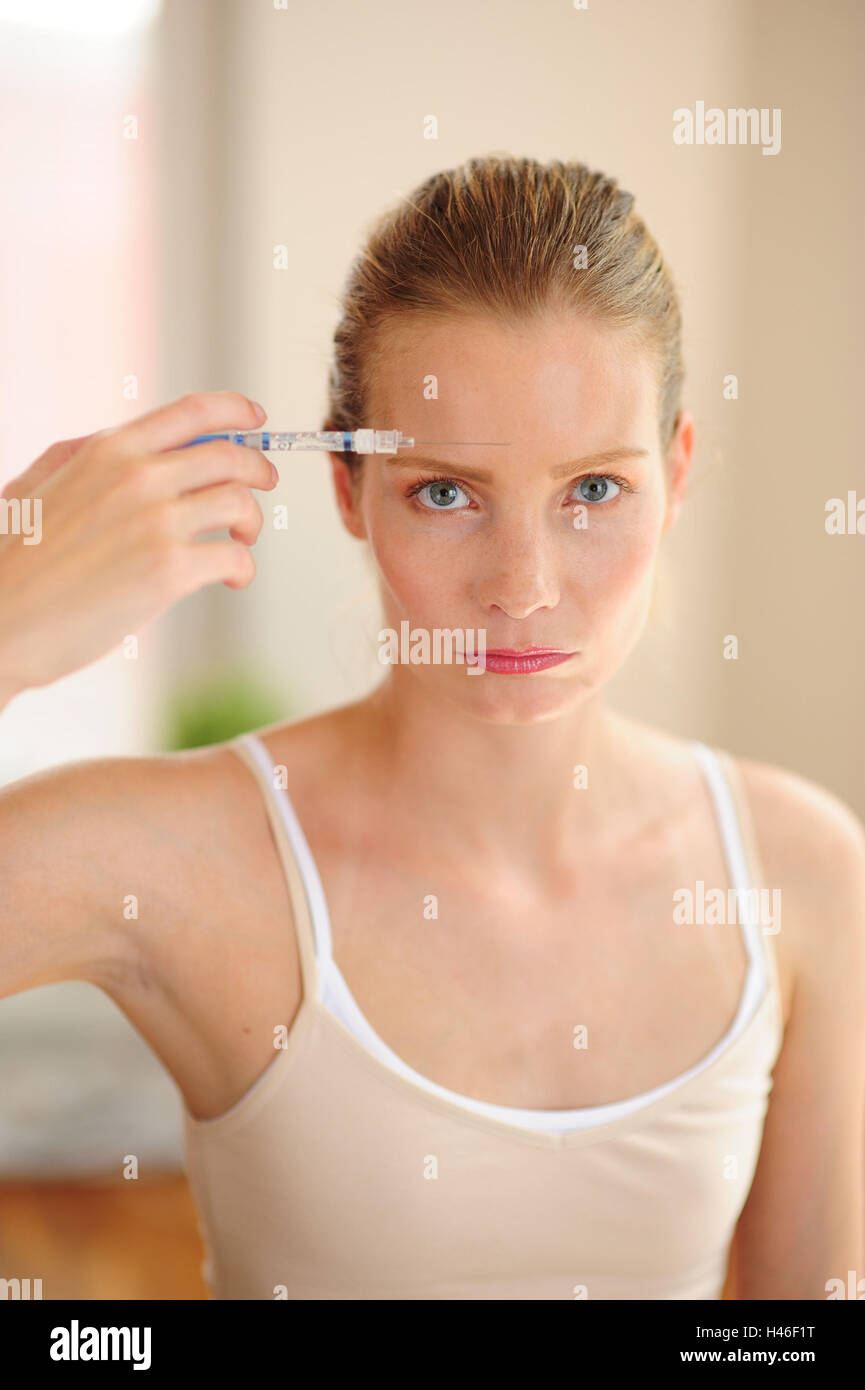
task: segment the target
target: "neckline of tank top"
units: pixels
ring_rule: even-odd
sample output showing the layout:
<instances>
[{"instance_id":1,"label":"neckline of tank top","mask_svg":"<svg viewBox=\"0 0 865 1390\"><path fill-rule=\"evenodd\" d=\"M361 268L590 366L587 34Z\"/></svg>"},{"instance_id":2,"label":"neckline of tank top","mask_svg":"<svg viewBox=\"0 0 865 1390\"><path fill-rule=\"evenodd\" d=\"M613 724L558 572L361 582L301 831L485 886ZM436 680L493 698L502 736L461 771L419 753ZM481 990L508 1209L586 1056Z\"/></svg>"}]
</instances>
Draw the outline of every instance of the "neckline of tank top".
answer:
<instances>
[{"instance_id":1,"label":"neckline of tank top","mask_svg":"<svg viewBox=\"0 0 865 1390\"><path fill-rule=\"evenodd\" d=\"M771 984L757 924L748 918L740 924L749 963L734 1020L705 1056L671 1080L621 1101L567 1110L535 1110L498 1105L454 1092L409 1067L376 1033L354 999L332 953L329 913L318 868L286 789L272 787L273 763L265 745L255 733L246 733L230 742L246 744L265 779L266 794L278 813L292 849L308 905L313 936L315 993L310 997L305 989L285 1045L243 1096L223 1114L209 1118L194 1118L184 1104L184 1119L190 1129L207 1133L244 1119L252 1103L261 1101L278 1078L281 1062L294 1055L301 1038L316 1017L323 1018L349 1050L382 1079L471 1124L556 1147L571 1146L651 1118L668 1103L682 1098L721 1061L735 1053L771 1004ZM690 742L708 784L732 887L748 888L749 879L739 820L726 777L713 750L695 739ZM322 997L329 978L340 980L340 993L348 997L365 1030L396 1063L396 1067L365 1045ZM577 1128L538 1128L519 1122L521 1116L557 1117L564 1124L577 1120Z\"/></svg>"},{"instance_id":2,"label":"neckline of tank top","mask_svg":"<svg viewBox=\"0 0 865 1390\"><path fill-rule=\"evenodd\" d=\"M404 1077L409 1083L473 1113L527 1128L538 1122L551 1132L570 1133L576 1129L614 1120L624 1113L633 1113L678 1088L706 1068L731 1045L756 1012L769 988L763 952L747 923L741 924L747 959L745 978L733 1020L707 1054L673 1078L620 1101L569 1109L545 1109L505 1106L471 1097L443 1086L411 1067L379 1036L357 1003L333 955L329 910L317 864L286 789L273 789L293 849L307 898L315 941L317 1001L357 1043L390 1070ZM734 887L748 888L750 883L735 806L716 756L704 743L691 742L711 795L728 872ZM265 745L255 734L246 735L261 769L272 777L273 764ZM332 1002L328 1000L328 985L333 985ZM349 1017L341 1016L340 1008L344 1008Z\"/></svg>"}]
</instances>

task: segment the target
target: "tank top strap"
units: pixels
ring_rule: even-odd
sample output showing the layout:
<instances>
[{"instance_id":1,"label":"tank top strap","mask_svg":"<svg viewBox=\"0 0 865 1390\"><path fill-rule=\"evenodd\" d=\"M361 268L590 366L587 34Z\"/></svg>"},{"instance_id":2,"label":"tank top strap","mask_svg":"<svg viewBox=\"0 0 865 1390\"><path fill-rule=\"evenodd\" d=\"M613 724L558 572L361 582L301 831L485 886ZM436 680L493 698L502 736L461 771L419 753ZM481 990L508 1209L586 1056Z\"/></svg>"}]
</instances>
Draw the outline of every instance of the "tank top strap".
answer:
<instances>
[{"instance_id":1,"label":"tank top strap","mask_svg":"<svg viewBox=\"0 0 865 1390\"><path fill-rule=\"evenodd\" d=\"M746 868L748 883L758 903L764 901L763 894L770 892L759 848L751 807L745 784L738 766L733 757L724 749L711 749L725 776L736 820L736 827ZM754 929L764 958L769 988L772 995L776 1026L780 1037L783 1033L783 1010L779 971L772 923L758 922Z\"/></svg>"},{"instance_id":2,"label":"tank top strap","mask_svg":"<svg viewBox=\"0 0 865 1390\"><path fill-rule=\"evenodd\" d=\"M227 741L228 746L251 771L260 788L289 893L300 960L303 989L306 997L312 999L318 996L318 982L314 904L310 894L308 880L302 869L302 861L297 851L297 835L300 828L291 822L294 814L286 793L281 794L273 779L278 773L285 774L285 768L273 762L263 742L253 733L245 733Z\"/></svg>"}]
</instances>

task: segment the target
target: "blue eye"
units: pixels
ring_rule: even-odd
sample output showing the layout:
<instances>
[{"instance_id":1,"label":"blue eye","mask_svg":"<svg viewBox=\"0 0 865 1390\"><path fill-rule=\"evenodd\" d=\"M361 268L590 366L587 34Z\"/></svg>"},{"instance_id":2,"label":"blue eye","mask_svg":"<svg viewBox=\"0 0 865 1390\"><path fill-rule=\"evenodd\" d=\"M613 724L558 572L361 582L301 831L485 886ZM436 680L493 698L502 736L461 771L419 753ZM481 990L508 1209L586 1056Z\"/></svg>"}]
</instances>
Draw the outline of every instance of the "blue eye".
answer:
<instances>
[{"instance_id":1,"label":"blue eye","mask_svg":"<svg viewBox=\"0 0 865 1390\"><path fill-rule=\"evenodd\" d=\"M588 502L597 502L614 500L622 486L625 480L619 480L611 475L587 475L578 482L577 487L581 490L586 484L594 491L589 495L581 492L581 500ZM618 491L610 495L609 490L611 483Z\"/></svg>"},{"instance_id":2,"label":"blue eye","mask_svg":"<svg viewBox=\"0 0 865 1390\"><path fill-rule=\"evenodd\" d=\"M461 485L446 474L416 482L406 492L407 498L418 498L424 510L452 511L463 510L472 505L471 500ZM625 479L616 475L605 474L601 475L586 475L575 484L573 490L580 489L580 499L584 502L595 503L610 502L618 496L620 491L633 492L633 486ZM464 501L460 504L457 499L461 493ZM570 505L574 505L572 495Z\"/></svg>"},{"instance_id":3,"label":"blue eye","mask_svg":"<svg viewBox=\"0 0 865 1390\"><path fill-rule=\"evenodd\" d=\"M411 490L410 495L416 496L426 504L425 494L430 493L429 505L425 509L432 510L458 510L464 507L451 505L457 495L461 493L468 500L464 491L454 480L447 478L439 478L419 484Z\"/></svg>"}]
</instances>

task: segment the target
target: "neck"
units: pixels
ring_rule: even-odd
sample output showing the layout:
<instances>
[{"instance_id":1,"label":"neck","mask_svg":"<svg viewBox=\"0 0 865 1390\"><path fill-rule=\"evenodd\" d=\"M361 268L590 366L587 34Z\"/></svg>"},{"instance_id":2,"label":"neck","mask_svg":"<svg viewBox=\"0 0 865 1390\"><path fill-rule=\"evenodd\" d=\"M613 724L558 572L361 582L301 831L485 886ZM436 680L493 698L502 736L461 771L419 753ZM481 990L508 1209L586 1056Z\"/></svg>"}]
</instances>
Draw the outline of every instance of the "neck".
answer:
<instances>
[{"instance_id":1,"label":"neck","mask_svg":"<svg viewBox=\"0 0 865 1390\"><path fill-rule=\"evenodd\" d=\"M492 862L505 861L511 866L550 867L573 863L575 843L615 844L635 822L637 725L605 707L599 696L592 696L572 711L557 718L524 725L486 723L445 702L414 679L395 680L391 674L358 709L366 723L364 742L376 762L369 775L381 804L398 816L410 808L411 834L429 833L448 854L462 849ZM587 786L575 785L575 769L585 767Z\"/></svg>"}]
</instances>

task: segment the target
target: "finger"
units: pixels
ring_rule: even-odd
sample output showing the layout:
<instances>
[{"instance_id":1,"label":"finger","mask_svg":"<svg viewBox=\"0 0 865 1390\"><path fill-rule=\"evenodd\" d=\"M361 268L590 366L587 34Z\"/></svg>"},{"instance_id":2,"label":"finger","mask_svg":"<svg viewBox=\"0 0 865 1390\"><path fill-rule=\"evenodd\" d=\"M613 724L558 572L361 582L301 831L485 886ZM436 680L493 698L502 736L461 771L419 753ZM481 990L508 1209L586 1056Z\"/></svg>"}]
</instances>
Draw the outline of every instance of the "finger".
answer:
<instances>
[{"instance_id":1,"label":"finger","mask_svg":"<svg viewBox=\"0 0 865 1390\"><path fill-rule=\"evenodd\" d=\"M181 596L194 592L209 583L221 582L231 589L239 589L247 586L255 576L256 570L252 551L242 543L228 540L194 541L189 547L188 581L183 587Z\"/></svg>"},{"instance_id":2,"label":"finger","mask_svg":"<svg viewBox=\"0 0 865 1390\"><path fill-rule=\"evenodd\" d=\"M228 527L233 538L251 545L257 538L263 524L263 516L258 503L249 490L237 482L230 482L185 495L171 505L178 536L189 541L201 533Z\"/></svg>"},{"instance_id":3,"label":"finger","mask_svg":"<svg viewBox=\"0 0 865 1390\"><path fill-rule=\"evenodd\" d=\"M49 446L24 472L12 479L0 493L0 497L7 499L38 495L45 480L52 475L70 459L86 440L93 438L93 433L80 437L58 441Z\"/></svg>"},{"instance_id":4,"label":"finger","mask_svg":"<svg viewBox=\"0 0 865 1390\"><path fill-rule=\"evenodd\" d=\"M157 497L168 498L234 480L241 482L246 486L270 490L278 480L274 467L260 450L224 441L215 441L193 447L157 455L154 459L154 492Z\"/></svg>"},{"instance_id":5,"label":"finger","mask_svg":"<svg viewBox=\"0 0 865 1390\"><path fill-rule=\"evenodd\" d=\"M104 432L98 446L103 447L103 439L110 444L112 456L128 457L180 448L198 435L231 429L240 430L253 429L267 416L258 412L254 402L239 393L228 391L209 391L189 394L167 405L145 414L126 424Z\"/></svg>"}]
</instances>

